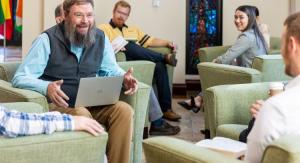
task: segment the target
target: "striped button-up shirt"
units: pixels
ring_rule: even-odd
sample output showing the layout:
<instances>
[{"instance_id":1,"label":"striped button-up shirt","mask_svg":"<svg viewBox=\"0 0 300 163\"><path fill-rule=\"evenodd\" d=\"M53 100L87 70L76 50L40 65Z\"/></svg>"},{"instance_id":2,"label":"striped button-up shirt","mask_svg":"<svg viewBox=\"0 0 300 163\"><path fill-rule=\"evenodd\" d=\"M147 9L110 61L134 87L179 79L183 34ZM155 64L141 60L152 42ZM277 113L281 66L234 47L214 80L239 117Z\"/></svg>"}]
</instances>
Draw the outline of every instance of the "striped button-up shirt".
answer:
<instances>
[{"instance_id":1,"label":"striped button-up shirt","mask_svg":"<svg viewBox=\"0 0 300 163\"><path fill-rule=\"evenodd\" d=\"M74 130L75 126L74 121L71 115L66 114L62 114L58 112L35 113L28 113L20 112L13 110L12 111L8 110L2 106L0 106L0 135L3 135L7 137L13 137L30 135L43 134L50 134L56 131L67 131Z\"/></svg>"}]
</instances>

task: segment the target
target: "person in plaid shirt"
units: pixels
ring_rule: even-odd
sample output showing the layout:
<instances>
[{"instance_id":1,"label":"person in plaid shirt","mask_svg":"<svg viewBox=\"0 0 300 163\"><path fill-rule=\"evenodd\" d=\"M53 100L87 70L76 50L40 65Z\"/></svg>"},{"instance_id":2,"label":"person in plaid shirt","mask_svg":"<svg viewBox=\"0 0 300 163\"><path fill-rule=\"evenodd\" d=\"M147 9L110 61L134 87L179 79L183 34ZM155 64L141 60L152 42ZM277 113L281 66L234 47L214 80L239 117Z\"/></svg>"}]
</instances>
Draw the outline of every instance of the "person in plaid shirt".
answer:
<instances>
[{"instance_id":1,"label":"person in plaid shirt","mask_svg":"<svg viewBox=\"0 0 300 163\"><path fill-rule=\"evenodd\" d=\"M56 131L74 131L72 130L81 131L86 131L90 133L95 136L97 136L105 131L103 128L97 121L86 117L80 116L74 116L67 114L62 114L58 112L34 113L30 113L20 112L13 110L8 110L4 107L0 105L0 135L7 137L12 137L32 135L41 134L50 134Z\"/></svg>"}]
</instances>

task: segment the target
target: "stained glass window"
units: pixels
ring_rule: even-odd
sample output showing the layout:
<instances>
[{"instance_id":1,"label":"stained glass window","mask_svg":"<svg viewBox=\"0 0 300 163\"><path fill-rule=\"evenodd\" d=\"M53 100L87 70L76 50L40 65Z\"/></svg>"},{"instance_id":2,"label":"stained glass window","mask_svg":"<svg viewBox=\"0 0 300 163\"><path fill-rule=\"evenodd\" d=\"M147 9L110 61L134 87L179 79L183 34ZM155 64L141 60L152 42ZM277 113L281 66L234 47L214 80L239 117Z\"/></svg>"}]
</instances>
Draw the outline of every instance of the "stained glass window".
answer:
<instances>
[{"instance_id":1,"label":"stained glass window","mask_svg":"<svg viewBox=\"0 0 300 163\"><path fill-rule=\"evenodd\" d=\"M222 40L222 31L221 27L222 23L221 20L221 16L222 0L188 0L188 5L187 3L188 8L187 15L188 24L187 31L187 51L186 66L186 70L187 74L198 74L197 68L197 64L200 62L198 56L197 50L202 47L214 46L221 45Z\"/></svg>"}]
</instances>

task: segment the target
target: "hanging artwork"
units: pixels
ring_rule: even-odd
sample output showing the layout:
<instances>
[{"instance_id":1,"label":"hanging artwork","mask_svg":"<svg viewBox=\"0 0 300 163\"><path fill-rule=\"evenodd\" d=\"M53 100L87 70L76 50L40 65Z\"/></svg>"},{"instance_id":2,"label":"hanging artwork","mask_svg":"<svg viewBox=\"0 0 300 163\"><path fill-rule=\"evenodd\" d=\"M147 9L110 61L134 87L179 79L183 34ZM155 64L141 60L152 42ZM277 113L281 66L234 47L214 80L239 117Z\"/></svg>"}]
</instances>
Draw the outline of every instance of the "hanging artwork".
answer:
<instances>
[{"instance_id":1,"label":"hanging artwork","mask_svg":"<svg viewBox=\"0 0 300 163\"><path fill-rule=\"evenodd\" d=\"M221 11L222 7L222 0L187 0L187 10L187 39L186 46L187 44L186 59L186 74L198 74L197 65L200 61L197 52L199 48L204 47L214 46L221 45L222 41L222 15Z\"/></svg>"}]
</instances>

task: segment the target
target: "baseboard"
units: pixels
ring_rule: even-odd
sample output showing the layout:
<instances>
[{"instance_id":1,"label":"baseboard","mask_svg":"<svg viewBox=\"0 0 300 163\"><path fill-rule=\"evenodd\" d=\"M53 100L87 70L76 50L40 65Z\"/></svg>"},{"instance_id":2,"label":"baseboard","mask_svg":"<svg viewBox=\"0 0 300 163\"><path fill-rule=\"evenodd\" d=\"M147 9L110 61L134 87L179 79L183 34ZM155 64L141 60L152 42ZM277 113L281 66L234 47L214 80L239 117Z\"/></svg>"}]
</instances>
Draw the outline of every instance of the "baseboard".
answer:
<instances>
[{"instance_id":1,"label":"baseboard","mask_svg":"<svg viewBox=\"0 0 300 163\"><path fill-rule=\"evenodd\" d=\"M187 88L186 86L187 91L201 91L201 87L200 80L186 80L186 82Z\"/></svg>"},{"instance_id":2,"label":"baseboard","mask_svg":"<svg viewBox=\"0 0 300 163\"><path fill-rule=\"evenodd\" d=\"M199 92L201 91L201 87L200 80L186 80L185 84L173 84L173 96L186 96L187 91L194 91Z\"/></svg>"},{"instance_id":3,"label":"baseboard","mask_svg":"<svg viewBox=\"0 0 300 163\"><path fill-rule=\"evenodd\" d=\"M173 95L174 96L186 96L186 84L173 84L173 93L172 91Z\"/></svg>"}]
</instances>

